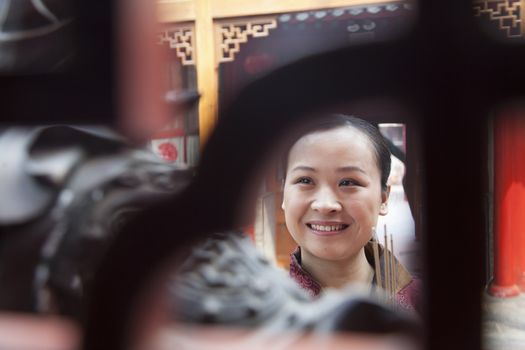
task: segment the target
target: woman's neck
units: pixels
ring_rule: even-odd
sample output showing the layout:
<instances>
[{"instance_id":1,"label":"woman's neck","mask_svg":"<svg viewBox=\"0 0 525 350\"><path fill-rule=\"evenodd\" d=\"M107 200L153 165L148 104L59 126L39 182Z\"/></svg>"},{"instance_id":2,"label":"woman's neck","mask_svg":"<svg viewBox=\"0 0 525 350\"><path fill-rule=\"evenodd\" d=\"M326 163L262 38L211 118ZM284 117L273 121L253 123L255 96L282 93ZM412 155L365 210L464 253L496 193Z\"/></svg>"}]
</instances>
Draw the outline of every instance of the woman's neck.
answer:
<instances>
[{"instance_id":1,"label":"woman's neck","mask_svg":"<svg viewBox=\"0 0 525 350\"><path fill-rule=\"evenodd\" d=\"M372 266L367 261L364 249L361 249L358 254L348 259L336 261L321 259L301 249L301 265L306 270L324 287L339 288L351 282L371 285L374 273Z\"/></svg>"}]
</instances>

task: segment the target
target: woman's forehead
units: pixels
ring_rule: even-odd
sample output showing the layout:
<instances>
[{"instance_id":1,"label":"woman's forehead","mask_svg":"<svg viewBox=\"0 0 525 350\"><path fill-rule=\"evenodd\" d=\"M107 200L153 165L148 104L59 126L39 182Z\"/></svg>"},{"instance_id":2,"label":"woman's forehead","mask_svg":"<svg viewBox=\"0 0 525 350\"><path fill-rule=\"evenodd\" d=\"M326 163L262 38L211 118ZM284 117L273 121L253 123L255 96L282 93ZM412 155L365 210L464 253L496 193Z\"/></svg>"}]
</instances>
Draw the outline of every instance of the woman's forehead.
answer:
<instances>
[{"instance_id":1,"label":"woman's forehead","mask_svg":"<svg viewBox=\"0 0 525 350\"><path fill-rule=\"evenodd\" d=\"M362 152L368 150L372 150L373 148L372 142L368 139L367 135L352 126L342 126L336 128L325 130L317 130L304 135L297 140L290 150L290 156L295 155L301 155L302 151L307 151L309 153L315 150L329 152L336 149L344 151L350 154Z\"/></svg>"}]
</instances>

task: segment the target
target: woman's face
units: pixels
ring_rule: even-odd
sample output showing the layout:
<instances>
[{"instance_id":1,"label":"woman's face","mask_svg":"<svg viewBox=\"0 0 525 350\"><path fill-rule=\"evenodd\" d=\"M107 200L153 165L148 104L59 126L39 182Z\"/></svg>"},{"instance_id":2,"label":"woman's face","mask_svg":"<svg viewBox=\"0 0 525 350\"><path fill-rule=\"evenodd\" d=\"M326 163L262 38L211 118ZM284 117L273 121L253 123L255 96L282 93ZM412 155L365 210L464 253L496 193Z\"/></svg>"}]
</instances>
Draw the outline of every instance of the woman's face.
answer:
<instances>
[{"instance_id":1,"label":"woman's face","mask_svg":"<svg viewBox=\"0 0 525 350\"><path fill-rule=\"evenodd\" d=\"M376 224L378 215L385 215L387 211L386 202L388 198L388 191L382 191L380 180L380 173L371 141L361 132L349 125L334 129L307 134L298 140L290 150L282 206L284 211L287 228L304 253L328 260L343 260L354 257L371 238L372 229Z\"/></svg>"}]
</instances>

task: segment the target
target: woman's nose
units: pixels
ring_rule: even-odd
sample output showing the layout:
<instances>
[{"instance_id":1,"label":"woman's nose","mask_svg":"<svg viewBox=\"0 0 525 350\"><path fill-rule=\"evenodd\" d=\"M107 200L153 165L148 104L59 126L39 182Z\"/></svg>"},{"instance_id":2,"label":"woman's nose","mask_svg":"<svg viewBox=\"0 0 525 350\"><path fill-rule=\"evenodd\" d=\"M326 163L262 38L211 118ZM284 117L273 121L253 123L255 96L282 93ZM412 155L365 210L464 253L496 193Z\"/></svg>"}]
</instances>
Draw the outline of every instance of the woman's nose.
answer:
<instances>
[{"instance_id":1,"label":"woman's nose","mask_svg":"<svg viewBox=\"0 0 525 350\"><path fill-rule=\"evenodd\" d=\"M337 198L332 191L328 190L322 190L324 191L319 191L317 195L313 201L311 205L311 209L324 213L337 212L342 210L341 204Z\"/></svg>"}]
</instances>

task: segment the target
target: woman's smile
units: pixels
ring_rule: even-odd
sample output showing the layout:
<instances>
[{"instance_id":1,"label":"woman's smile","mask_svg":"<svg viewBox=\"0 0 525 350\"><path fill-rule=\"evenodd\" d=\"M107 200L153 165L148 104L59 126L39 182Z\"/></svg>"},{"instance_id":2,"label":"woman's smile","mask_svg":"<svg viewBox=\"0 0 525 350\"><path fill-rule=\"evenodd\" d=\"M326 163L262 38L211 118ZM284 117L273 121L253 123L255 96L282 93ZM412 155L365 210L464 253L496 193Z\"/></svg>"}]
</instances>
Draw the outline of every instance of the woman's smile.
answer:
<instances>
[{"instance_id":1,"label":"woman's smile","mask_svg":"<svg viewBox=\"0 0 525 350\"><path fill-rule=\"evenodd\" d=\"M345 232L345 231L350 225L342 222L314 221L310 221L306 225L314 234L324 236L328 236L340 234Z\"/></svg>"}]
</instances>

